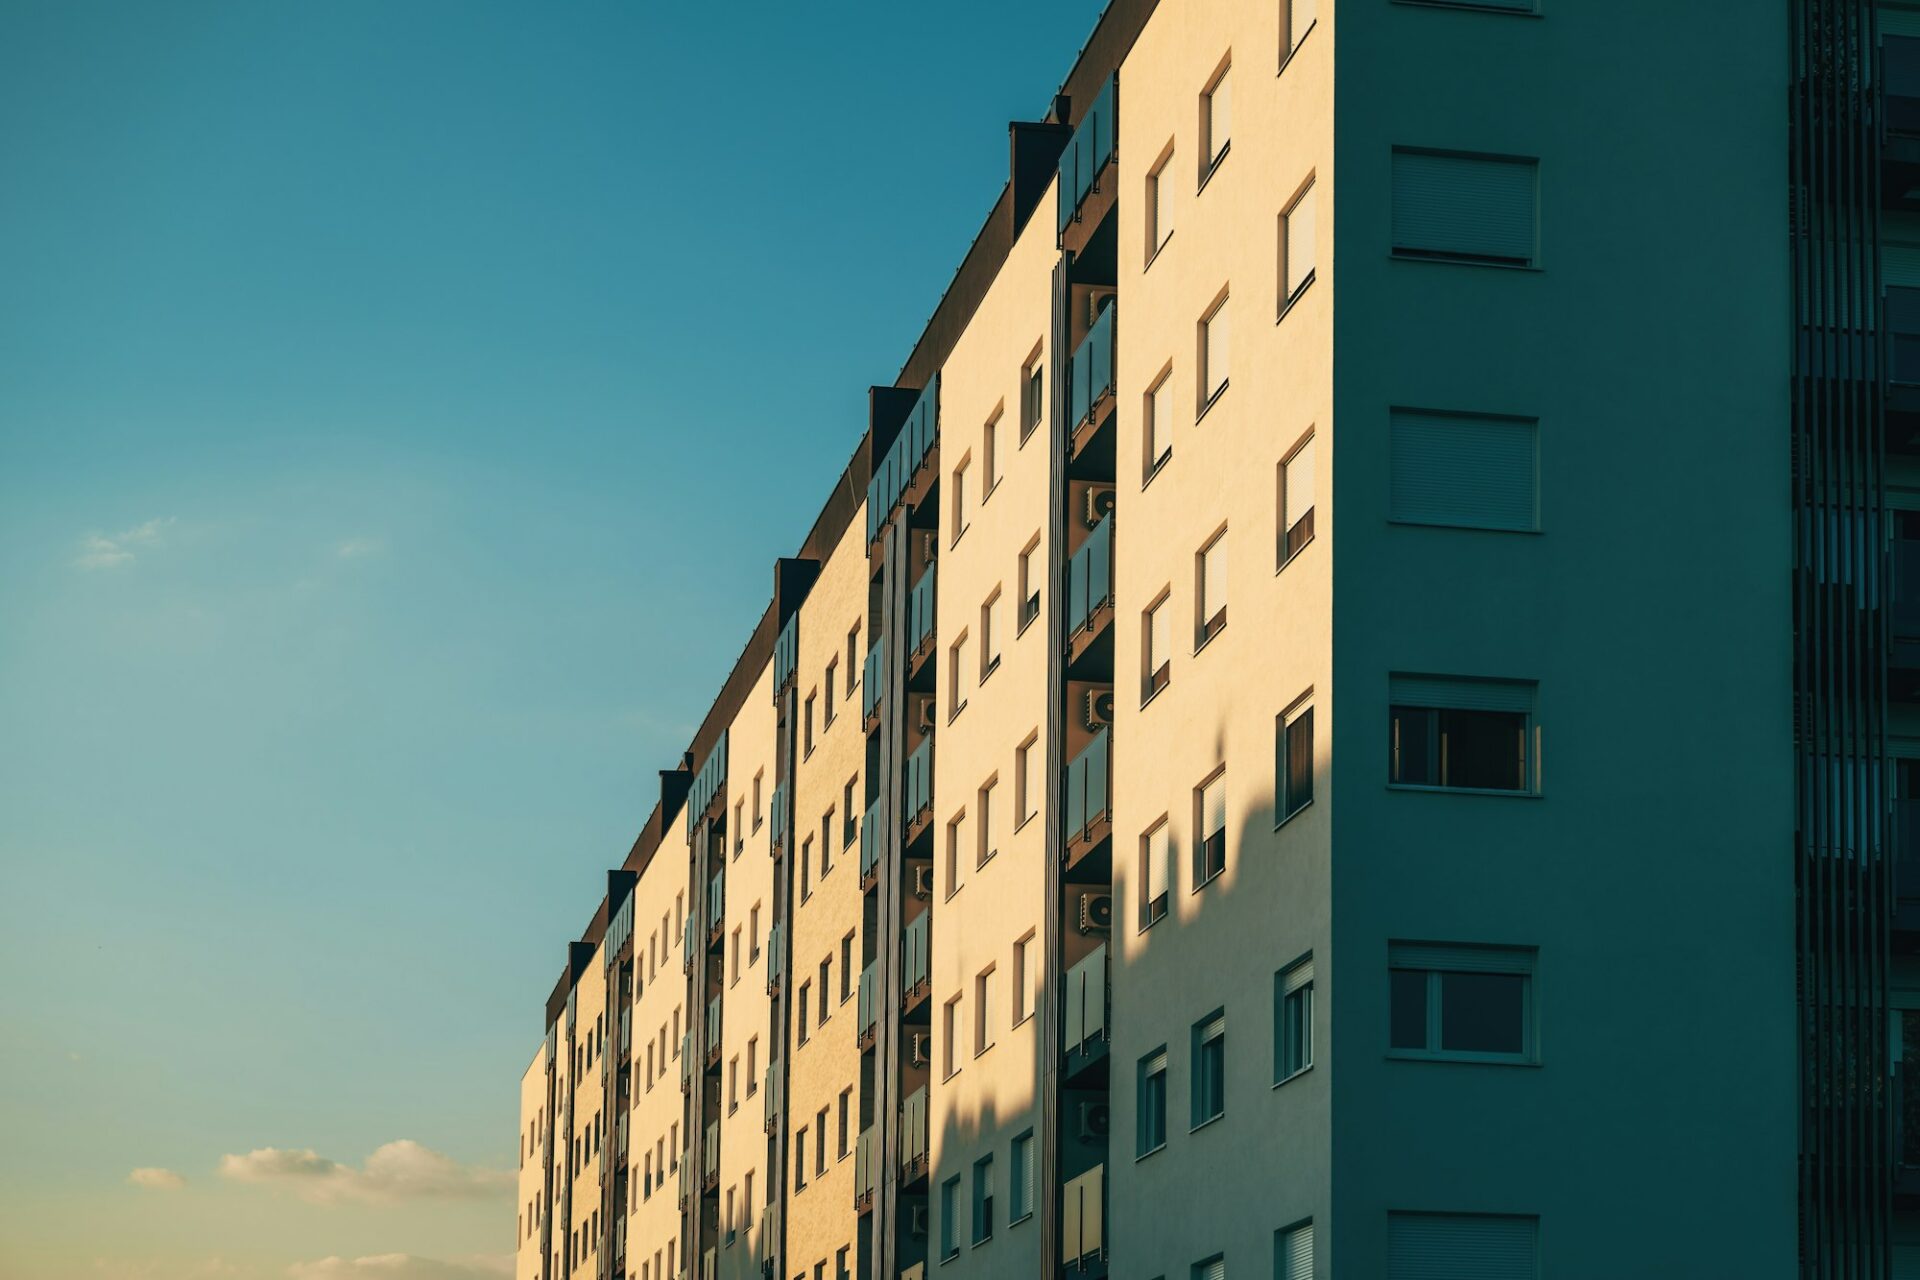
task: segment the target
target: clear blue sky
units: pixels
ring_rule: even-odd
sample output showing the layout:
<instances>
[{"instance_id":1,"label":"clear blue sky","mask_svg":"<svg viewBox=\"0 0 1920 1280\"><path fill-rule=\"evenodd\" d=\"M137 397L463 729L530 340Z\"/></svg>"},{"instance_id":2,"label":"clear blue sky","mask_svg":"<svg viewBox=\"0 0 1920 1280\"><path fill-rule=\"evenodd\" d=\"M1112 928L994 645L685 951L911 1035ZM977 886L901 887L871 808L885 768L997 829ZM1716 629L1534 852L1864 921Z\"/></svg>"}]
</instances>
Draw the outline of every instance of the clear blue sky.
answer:
<instances>
[{"instance_id":1,"label":"clear blue sky","mask_svg":"<svg viewBox=\"0 0 1920 1280\"><path fill-rule=\"evenodd\" d=\"M797 546L862 430L866 386L892 380L1006 176L1006 120L1039 116L1100 11L1096 0L975 0L967 5L337 2L0 1L0 1081L0 1274L27 1277L461 1277L483 1274L512 1248L516 1092L568 934L578 931L768 597L773 559Z\"/></svg>"}]
</instances>

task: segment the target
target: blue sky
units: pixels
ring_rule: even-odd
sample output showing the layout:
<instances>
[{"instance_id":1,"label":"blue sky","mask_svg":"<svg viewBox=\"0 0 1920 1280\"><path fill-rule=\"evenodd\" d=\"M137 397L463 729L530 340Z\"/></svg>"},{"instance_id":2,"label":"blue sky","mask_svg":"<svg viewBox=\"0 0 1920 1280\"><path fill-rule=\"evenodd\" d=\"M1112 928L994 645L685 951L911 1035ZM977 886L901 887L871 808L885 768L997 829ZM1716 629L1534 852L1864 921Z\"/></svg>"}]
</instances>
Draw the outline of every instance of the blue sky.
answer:
<instances>
[{"instance_id":1,"label":"blue sky","mask_svg":"<svg viewBox=\"0 0 1920 1280\"><path fill-rule=\"evenodd\" d=\"M1007 119L1038 117L1100 11L1094 0L814 6L371 2L186 4L0 0L0 1080L0 1273L18 1276L454 1280L487 1274L512 1247L516 1090L567 935L576 933L767 599L773 558L795 549L862 430L866 387L895 374L1005 178Z\"/></svg>"}]
</instances>

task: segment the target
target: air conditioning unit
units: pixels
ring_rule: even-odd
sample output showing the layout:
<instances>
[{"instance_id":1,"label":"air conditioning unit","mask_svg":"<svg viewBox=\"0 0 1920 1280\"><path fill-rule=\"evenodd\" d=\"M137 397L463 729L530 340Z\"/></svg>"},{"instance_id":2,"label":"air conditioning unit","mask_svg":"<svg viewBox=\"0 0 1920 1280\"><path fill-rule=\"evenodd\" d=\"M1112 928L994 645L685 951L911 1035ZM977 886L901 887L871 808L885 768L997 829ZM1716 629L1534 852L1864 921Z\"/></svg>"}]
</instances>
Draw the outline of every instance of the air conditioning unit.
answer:
<instances>
[{"instance_id":1,"label":"air conditioning unit","mask_svg":"<svg viewBox=\"0 0 1920 1280\"><path fill-rule=\"evenodd\" d=\"M927 900L931 899L933 888L933 868L931 864L912 866L912 894L918 899Z\"/></svg>"},{"instance_id":2,"label":"air conditioning unit","mask_svg":"<svg viewBox=\"0 0 1920 1280\"><path fill-rule=\"evenodd\" d=\"M926 1236L928 1229L928 1206L923 1203L915 1203L910 1206L909 1215L909 1229L912 1235L919 1236Z\"/></svg>"},{"instance_id":3,"label":"air conditioning unit","mask_svg":"<svg viewBox=\"0 0 1920 1280\"><path fill-rule=\"evenodd\" d=\"M1111 726L1114 713L1114 692L1109 688L1087 690L1083 703L1084 723L1089 732L1098 732Z\"/></svg>"},{"instance_id":4,"label":"air conditioning unit","mask_svg":"<svg viewBox=\"0 0 1920 1280\"><path fill-rule=\"evenodd\" d=\"M915 1030L909 1034L907 1040L907 1054L909 1065L916 1068L925 1068L931 1064L931 1038L928 1032Z\"/></svg>"},{"instance_id":5,"label":"air conditioning unit","mask_svg":"<svg viewBox=\"0 0 1920 1280\"><path fill-rule=\"evenodd\" d=\"M1085 1142L1102 1142L1107 1138L1110 1127L1109 1103L1096 1101L1082 1101L1077 1105L1078 1138Z\"/></svg>"},{"instance_id":6,"label":"air conditioning unit","mask_svg":"<svg viewBox=\"0 0 1920 1280\"><path fill-rule=\"evenodd\" d=\"M936 725L936 717L934 699L929 696L918 700L916 704L916 728L922 735L934 732Z\"/></svg>"},{"instance_id":7,"label":"air conditioning unit","mask_svg":"<svg viewBox=\"0 0 1920 1280\"><path fill-rule=\"evenodd\" d=\"M1084 517L1086 528L1092 529L1098 526L1102 519L1112 514L1115 508L1115 489L1110 486L1090 486L1085 492L1085 502Z\"/></svg>"},{"instance_id":8,"label":"air conditioning unit","mask_svg":"<svg viewBox=\"0 0 1920 1280\"><path fill-rule=\"evenodd\" d=\"M1109 932L1112 926L1113 910L1112 894L1103 893L1081 893L1079 897L1079 930L1083 935L1094 932Z\"/></svg>"}]
</instances>

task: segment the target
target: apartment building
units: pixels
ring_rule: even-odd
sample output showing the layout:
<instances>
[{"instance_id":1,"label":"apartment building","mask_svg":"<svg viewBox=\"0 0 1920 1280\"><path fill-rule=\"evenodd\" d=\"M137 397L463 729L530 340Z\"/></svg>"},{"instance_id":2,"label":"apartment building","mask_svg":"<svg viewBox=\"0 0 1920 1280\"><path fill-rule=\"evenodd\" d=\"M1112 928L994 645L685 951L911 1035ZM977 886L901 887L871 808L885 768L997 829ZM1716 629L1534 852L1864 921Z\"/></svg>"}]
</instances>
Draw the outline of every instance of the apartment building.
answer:
<instances>
[{"instance_id":1,"label":"apartment building","mask_svg":"<svg viewBox=\"0 0 1920 1280\"><path fill-rule=\"evenodd\" d=\"M1045 112L1009 126L1009 179L897 377L871 390L865 431L795 554L775 561L768 606L564 966L522 1087L518 1275L525 1280L1032 1276L1150 1278L1920 1277L1920 206L1920 2L1629 0L1113 0Z\"/></svg>"}]
</instances>

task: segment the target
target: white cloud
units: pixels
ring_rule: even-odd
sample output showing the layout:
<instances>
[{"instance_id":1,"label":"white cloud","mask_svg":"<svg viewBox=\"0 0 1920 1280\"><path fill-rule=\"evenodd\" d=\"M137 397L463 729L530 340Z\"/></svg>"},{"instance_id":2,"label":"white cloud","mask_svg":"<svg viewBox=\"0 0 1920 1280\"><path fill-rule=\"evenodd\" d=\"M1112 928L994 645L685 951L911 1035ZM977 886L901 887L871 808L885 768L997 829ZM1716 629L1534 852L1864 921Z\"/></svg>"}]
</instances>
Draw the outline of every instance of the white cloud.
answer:
<instances>
[{"instance_id":1,"label":"white cloud","mask_svg":"<svg viewBox=\"0 0 1920 1280\"><path fill-rule=\"evenodd\" d=\"M258 1149L245 1155L224 1154L219 1167L220 1175L232 1180L287 1188L309 1201L326 1204L346 1200L386 1203L424 1199L482 1198L506 1193L513 1183L512 1173L463 1165L412 1140L398 1140L375 1149L360 1170L324 1157L311 1150Z\"/></svg>"},{"instance_id":2,"label":"white cloud","mask_svg":"<svg viewBox=\"0 0 1920 1280\"><path fill-rule=\"evenodd\" d=\"M378 554L385 550L384 539L369 537L354 537L346 540L338 544L334 551L339 559L354 559Z\"/></svg>"},{"instance_id":3,"label":"white cloud","mask_svg":"<svg viewBox=\"0 0 1920 1280\"><path fill-rule=\"evenodd\" d=\"M162 545L170 528L175 522L173 517L153 519L133 528L111 536L95 532L83 538L74 562L75 567L88 571L118 568L134 562L137 551Z\"/></svg>"},{"instance_id":4,"label":"white cloud","mask_svg":"<svg viewBox=\"0 0 1920 1280\"><path fill-rule=\"evenodd\" d=\"M129 1182L135 1186L151 1190L169 1191L182 1189L186 1184L185 1176L171 1169L152 1167L143 1167L132 1170L129 1176Z\"/></svg>"},{"instance_id":5,"label":"white cloud","mask_svg":"<svg viewBox=\"0 0 1920 1280\"><path fill-rule=\"evenodd\" d=\"M489 1280L513 1274L511 1257L444 1260L395 1253L347 1259L335 1256L292 1265L287 1272L291 1280Z\"/></svg>"}]
</instances>

